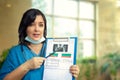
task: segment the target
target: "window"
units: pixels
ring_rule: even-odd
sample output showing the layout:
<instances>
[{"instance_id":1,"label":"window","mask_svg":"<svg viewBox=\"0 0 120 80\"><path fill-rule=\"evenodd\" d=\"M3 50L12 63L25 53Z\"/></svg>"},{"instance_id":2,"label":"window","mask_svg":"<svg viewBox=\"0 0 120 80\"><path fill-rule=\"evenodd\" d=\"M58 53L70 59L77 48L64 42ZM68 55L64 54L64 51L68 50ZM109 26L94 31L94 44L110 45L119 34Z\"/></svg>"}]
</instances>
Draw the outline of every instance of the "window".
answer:
<instances>
[{"instance_id":1,"label":"window","mask_svg":"<svg viewBox=\"0 0 120 80\"><path fill-rule=\"evenodd\" d=\"M78 47L77 51L78 51L77 59L89 57L95 56L96 51L95 47L96 37L95 38L96 30L96 3L92 1L80 0L32 0L32 7L38 8L39 9L43 11L46 15L48 23L47 25L48 29L47 31L48 31L47 37L61 37L62 34L62 37L78 37Z\"/></svg>"},{"instance_id":2,"label":"window","mask_svg":"<svg viewBox=\"0 0 120 80\"><path fill-rule=\"evenodd\" d=\"M119 7L120 7L120 0L116 0L116 6Z\"/></svg>"}]
</instances>

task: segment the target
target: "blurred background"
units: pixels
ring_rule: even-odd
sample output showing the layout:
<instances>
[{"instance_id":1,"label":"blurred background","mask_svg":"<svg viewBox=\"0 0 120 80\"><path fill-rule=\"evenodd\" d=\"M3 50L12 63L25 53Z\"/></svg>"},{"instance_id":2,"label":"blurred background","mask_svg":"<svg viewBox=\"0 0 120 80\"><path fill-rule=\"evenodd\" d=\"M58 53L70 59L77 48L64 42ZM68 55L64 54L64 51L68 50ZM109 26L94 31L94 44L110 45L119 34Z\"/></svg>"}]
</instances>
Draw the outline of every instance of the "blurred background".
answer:
<instances>
[{"instance_id":1,"label":"blurred background","mask_svg":"<svg viewBox=\"0 0 120 80\"><path fill-rule=\"evenodd\" d=\"M18 43L18 27L22 16L25 11L30 8L37 8L41 10L46 15L47 21L47 37L78 37L77 56L77 64L81 66L84 62L87 66L82 73L86 73L83 75L79 75L79 80L89 80L93 80L93 76L97 77L95 80L98 80L98 76L100 70L101 72L101 68L98 67L102 66L97 64L104 62L102 60L101 62L103 56L109 54L114 54L115 52L119 53L120 49L120 0L0 0L0 55L2 55L5 50L10 48ZM100 80L109 80L105 78ZM91 65L92 64L91 70L90 68L89 68ZM95 71L96 72L91 72L91 71ZM89 69L88 71L85 69ZM118 80L120 79L118 76ZM83 78L84 75L84 79Z\"/></svg>"}]
</instances>

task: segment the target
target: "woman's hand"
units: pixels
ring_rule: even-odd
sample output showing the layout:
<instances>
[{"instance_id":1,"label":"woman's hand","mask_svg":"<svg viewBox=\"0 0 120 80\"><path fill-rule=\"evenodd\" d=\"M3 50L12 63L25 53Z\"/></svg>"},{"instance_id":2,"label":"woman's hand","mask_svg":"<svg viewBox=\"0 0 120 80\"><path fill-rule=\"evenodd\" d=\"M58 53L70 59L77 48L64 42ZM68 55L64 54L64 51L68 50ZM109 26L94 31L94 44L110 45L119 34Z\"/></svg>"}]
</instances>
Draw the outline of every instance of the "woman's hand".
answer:
<instances>
[{"instance_id":1,"label":"woman's hand","mask_svg":"<svg viewBox=\"0 0 120 80\"><path fill-rule=\"evenodd\" d=\"M73 65L70 67L70 71L75 78L78 78L80 71L79 66L77 65Z\"/></svg>"},{"instance_id":2,"label":"woman's hand","mask_svg":"<svg viewBox=\"0 0 120 80\"><path fill-rule=\"evenodd\" d=\"M25 62L24 65L27 69L32 70L30 69L35 69L40 68L45 59L46 58L40 57L35 57Z\"/></svg>"}]
</instances>

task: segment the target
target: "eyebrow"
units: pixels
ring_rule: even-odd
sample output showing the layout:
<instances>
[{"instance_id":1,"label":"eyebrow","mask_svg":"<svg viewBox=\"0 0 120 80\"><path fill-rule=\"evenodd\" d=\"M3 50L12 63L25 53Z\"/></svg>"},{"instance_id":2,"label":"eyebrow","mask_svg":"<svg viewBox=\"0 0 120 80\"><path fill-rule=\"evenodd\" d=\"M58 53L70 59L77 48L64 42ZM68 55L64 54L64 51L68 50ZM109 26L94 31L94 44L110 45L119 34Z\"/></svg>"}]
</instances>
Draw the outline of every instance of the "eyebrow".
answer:
<instances>
[{"instance_id":1,"label":"eyebrow","mask_svg":"<svg viewBox=\"0 0 120 80\"><path fill-rule=\"evenodd\" d=\"M45 22L41 22L39 23L43 23Z\"/></svg>"}]
</instances>

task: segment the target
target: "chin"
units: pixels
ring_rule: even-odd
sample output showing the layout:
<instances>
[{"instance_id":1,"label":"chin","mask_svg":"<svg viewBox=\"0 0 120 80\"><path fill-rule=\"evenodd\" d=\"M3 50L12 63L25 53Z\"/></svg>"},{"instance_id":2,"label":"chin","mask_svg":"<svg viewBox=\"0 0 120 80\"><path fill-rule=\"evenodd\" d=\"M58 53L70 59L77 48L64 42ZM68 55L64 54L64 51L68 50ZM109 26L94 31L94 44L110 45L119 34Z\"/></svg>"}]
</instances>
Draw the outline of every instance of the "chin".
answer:
<instances>
[{"instance_id":1,"label":"chin","mask_svg":"<svg viewBox=\"0 0 120 80\"><path fill-rule=\"evenodd\" d=\"M33 37L32 39L37 41L38 40L39 40L43 37Z\"/></svg>"},{"instance_id":2,"label":"chin","mask_svg":"<svg viewBox=\"0 0 120 80\"><path fill-rule=\"evenodd\" d=\"M36 41L40 39L41 38L34 38L32 39Z\"/></svg>"}]
</instances>

